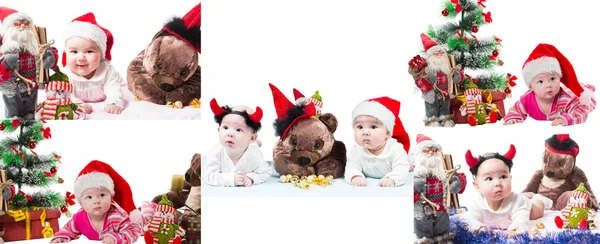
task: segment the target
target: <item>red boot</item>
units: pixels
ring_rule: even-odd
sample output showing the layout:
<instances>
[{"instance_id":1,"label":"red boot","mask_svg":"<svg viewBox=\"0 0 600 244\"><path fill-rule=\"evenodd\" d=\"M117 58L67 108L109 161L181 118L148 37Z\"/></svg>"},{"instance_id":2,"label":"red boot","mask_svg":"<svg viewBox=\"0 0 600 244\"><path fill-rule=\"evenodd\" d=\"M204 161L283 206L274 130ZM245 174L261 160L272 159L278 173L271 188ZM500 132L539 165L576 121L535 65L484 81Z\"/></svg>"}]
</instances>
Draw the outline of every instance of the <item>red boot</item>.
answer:
<instances>
[{"instance_id":1,"label":"red boot","mask_svg":"<svg viewBox=\"0 0 600 244\"><path fill-rule=\"evenodd\" d=\"M150 232L151 231L146 231L144 234L144 239L146 244L153 244L154 240L153 241L153 237Z\"/></svg>"},{"instance_id":2,"label":"red boot","mask_svg":"<svg viewBox=\"0 0 600 244\"><path fill-rule=\"evenodd\" d=\"M468 120L468 124L472 126L476 126L478 123L474 116L470 115L469 114Z\"/></svg>"},{"instance_id":3,"label":"red boot","mask_svg":"<svg viewBox=\"0 0 600 244\"><path fill-rule=\"evenodd\" d=\"M489 115L489 119L490 123L494 123L498 121L498 114L497 112L493 112Z\"/></svg>"},{"instance_id":4,"label":"red boot","mask_svg":"<svg viewBox=\"0 0 600 244\"><path fill-rule=\"evenodd\" d=\"M564 224L563 220L558 216L556 216L554 220L555 224L556 224L557 228L562 229Z\"/></svg>"}]
</instances>

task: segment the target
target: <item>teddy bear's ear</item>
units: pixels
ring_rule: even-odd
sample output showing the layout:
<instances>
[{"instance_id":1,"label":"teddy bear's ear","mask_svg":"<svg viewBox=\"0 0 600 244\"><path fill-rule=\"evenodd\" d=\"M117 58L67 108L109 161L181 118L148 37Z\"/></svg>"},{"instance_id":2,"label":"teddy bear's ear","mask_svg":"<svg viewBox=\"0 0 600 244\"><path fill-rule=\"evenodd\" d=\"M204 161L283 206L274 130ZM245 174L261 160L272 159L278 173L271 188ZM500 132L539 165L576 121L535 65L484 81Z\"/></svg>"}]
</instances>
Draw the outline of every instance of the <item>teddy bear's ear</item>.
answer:
<instances>
[{"instance_id":1,"label":"teddy bear's ear","mask_svg":"<svg viewBox=\"0 0 600 244\"><path fill-rule=\"evenodd\" d=\"M337 128L338 122L336 118L333 114L329 113L324 113L326 114L322 114L319 116L319 120L321 120L327 127L330 132L333 133L335 132Z\"/></svg>"}]
</instances>

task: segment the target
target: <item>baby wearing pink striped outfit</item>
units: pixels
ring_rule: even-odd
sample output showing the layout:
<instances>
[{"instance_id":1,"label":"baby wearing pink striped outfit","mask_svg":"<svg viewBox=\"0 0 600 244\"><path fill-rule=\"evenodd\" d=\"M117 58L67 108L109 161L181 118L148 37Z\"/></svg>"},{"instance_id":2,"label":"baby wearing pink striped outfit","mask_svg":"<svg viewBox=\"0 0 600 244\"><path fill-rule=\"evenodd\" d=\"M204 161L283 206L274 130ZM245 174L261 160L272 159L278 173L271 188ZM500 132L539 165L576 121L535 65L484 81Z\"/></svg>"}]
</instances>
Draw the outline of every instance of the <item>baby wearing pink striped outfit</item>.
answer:
<instances>
[{"instance_id":1,"label":"baby wearing pink striped outfit","mask_svg":"<svg viewBox=\"0 0 600 244\"><path fill-rule=\"evenodd\" d=\"M86 237L90 240L100 241L111 244L128 244L136 242L143 232L143 226L139 223L135 223L128 217L135 213L139 216L143 217L136 208L133 202L131 189L127 182L108 164L98 161L92 161L82 170L75 182L74 188L75 196L82 209L76 212L68 222L54 236L50 243L58 243L67 242L77 239L82 235Z\"/></svg>"},{"instance_id":2,"label":"baby wearing pink striped outfit","mask_svg":"<svg viewBox=\"0 0 600 244\"><path fill-rule=\"evenodd\" d=\"M573 67L567 58L553 46L549 44L539 44L530 55L523 67L523 75L526 83L529 89L510 109L504 119L506 124L522 123L529 116L536 120L551 121L553 126L561 125L565 126L584 123L587 119L588 114L594 110L596 106L596 101L593 94L595 87L591 85L583 85L578 82L576 74Z\"/></svg>"},{"instance_id":3,"label":"baby wearing pink striped outfit","mask_svg":"<svg viewBox=\"0 0 600 244\"><path fill-rule=\"evenodd\" d=\"M111 49L114 41L111 32L97 24L95 17L93 13L88 13L73 20L69 25L65 33L65 51L63 52L62 65L68 67L70 71L69 78L74 87L74 96L72 100L83 108L84 112L88 113L92 113L92 108L88 103L92 103L105 101L104 111L113 114L120 114L124 108L124 101L121 86L123 82L123 78L110 63L111 57Z\"/></svg>"}]
</instances>

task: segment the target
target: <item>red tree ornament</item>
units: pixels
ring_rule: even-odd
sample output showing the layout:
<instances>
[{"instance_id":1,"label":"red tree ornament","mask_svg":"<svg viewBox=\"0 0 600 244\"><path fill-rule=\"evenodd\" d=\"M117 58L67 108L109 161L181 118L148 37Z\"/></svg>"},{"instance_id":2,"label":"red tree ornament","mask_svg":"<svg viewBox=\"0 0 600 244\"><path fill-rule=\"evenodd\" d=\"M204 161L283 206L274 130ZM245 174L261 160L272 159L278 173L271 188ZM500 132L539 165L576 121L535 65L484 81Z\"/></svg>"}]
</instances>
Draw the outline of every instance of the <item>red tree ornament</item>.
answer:
<instances>
[{"instance_id":1,"label":"red tree ornament","mask_svg":"<svg viewBox=\"0 0 600 244\"><path fill-rule=\"evenodd\" d=\"M473 26L472 28L472 32L475 33L477 33L479 29L478 30L478 26Z\"/></svg>"},{"instance_id":2,"label":"red tree ornament","mask_svg":"<svg viewBox=\"0 0 600 244\"><path fill-rule=\"evenodd\" d=\"M447 16L449 13L450 12L446 9L445 8L442 12L443 17L444 16Z\"/></svg>"},{"instance_id":3,"label":"red tree ornament","mask_svg":"<svg viewBox=\"0 0 600 244\"><path fill-rule=\"evenodd\" d=\"M35 149L36 145L37 144L33 141L32 140L29 144L29 148L34 149Z\"/></svg>"}]
</instances>

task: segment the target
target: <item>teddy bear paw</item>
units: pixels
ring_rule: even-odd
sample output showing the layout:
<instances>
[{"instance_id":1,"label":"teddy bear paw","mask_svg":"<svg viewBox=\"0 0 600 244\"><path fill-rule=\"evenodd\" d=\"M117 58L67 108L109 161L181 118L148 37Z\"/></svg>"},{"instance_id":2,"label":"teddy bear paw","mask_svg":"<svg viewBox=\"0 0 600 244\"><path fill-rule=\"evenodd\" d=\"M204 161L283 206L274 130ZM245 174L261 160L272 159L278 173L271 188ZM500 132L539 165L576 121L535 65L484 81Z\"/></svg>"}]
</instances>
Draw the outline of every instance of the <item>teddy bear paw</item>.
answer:
<instances>
[{"instance_id":1,"label":"teddy bear paw","mask_svg":"<svg viewBox=\"0 0 600 244\"><path fill-rule=\"evenodd\" d=\"M182 109L183 107L183 103L181 101L177 101L175 102L167 102L167 104L166 105L171 108Z\"/></svg>"}]
</instances>

